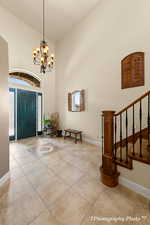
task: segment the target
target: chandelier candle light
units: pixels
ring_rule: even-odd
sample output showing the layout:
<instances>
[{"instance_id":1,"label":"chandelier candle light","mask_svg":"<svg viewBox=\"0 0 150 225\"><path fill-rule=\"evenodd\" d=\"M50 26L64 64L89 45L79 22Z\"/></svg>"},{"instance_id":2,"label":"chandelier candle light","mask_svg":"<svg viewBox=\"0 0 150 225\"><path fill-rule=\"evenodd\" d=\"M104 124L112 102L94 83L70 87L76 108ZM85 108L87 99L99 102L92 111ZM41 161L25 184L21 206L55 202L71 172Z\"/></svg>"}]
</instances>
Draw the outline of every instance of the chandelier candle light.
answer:
<instances>
[{"instance_id":1,"label":"chandelier candle light","mask_svg":"<svg viewBox=\"0 0 150 225\"><path fill-rule=\"evenodd\" d=\"M34 50L33 51L33 63L36 65L40 65L41 70L39 71L43 74L45 74L47 72L51 72L54 67L54 54L50 54L49 52L49 48L47 42L45 40L45 0L43 0L43 39L40 43L40 47L39 47Z\"/></svg>"}]
</instances>

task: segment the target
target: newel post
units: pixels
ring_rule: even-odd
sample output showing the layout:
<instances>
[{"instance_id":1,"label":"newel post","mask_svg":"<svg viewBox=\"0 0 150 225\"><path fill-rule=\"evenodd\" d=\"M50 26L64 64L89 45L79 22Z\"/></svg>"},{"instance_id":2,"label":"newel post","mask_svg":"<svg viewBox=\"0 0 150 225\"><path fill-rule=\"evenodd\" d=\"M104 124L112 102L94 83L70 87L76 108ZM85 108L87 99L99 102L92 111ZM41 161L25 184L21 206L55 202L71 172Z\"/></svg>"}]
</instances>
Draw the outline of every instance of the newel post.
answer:
<instances>
[{"instance_id":1,"label":"newel post","mask_svg":"<svg viewBox=\"0 0 150 225\"><path fill-rule=\"evenodd\" d=\"M102 165L100 169L101 173L101 179L102 183L110 187L114 187L118 185L118 178L119 174L117 171L117 166L114 162L114 155L113 151L114 141L114 117L115 111L103 111L103 116L104 120L103 125L104 129L103 127L104 134L103 135L104 144L103 142L104 149L102 157Z\"/></svg>"}]
</instances>

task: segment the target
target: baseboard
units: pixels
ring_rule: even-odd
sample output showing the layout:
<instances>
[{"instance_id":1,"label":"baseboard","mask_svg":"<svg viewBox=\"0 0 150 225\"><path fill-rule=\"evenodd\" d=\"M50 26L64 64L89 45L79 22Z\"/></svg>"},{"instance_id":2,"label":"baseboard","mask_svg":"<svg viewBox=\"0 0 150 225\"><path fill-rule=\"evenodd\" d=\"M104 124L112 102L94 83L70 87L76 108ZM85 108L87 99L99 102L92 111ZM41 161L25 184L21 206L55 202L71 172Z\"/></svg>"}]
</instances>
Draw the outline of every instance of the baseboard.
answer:
<instances>
[{"instance_id":1,"label":"baseboard","mask_svg":"<svg viewBox=\"0 0 150 225\"><path fill-rule=\"evenodd\" d=\"M146 198L150 199L150 189L144 187L129 180L125 178L120 176L119 179L119 183L124 186L145 197Z\"/></svg>"},{"instance_id":2,"label":"baseboard","mask_svg":"<svg viewBox=\"0 0 150 225\"><path fill-rule=\"evenodd\" d=\"M91 139L85 138L83 138L83 141L88 143L100 146L102 145L101 142L101 140L99 141Z\"/></svg>"},{"instance_id":3,"label":"baseboard","mask_svg":"<svg viewBox=\"0 0 150 225\"><path fill-rule=\"evenodd\" d=\"M6 181L10 179L10 172L6 173L1 179L0 177L0 186L2 186Z\"/></svg>"}]
</instances>

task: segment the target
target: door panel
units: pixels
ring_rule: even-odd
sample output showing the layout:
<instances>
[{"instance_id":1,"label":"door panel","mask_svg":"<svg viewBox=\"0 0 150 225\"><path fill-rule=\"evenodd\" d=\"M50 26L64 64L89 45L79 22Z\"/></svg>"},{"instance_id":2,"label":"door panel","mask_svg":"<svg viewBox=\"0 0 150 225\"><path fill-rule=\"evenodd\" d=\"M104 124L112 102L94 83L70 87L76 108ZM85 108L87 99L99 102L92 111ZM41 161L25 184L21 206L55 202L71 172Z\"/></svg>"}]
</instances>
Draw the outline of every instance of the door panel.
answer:
<instances>
[{"instance_id":1,"label":"door panel","mask_svg":"<svg viewBox=\"0 0 150 225\"><path fill-rule=\"evenodd\" d=\"M36 136L36 93L34 92L22 90L18 89L17 92L17 139L25 138L29 137Z\"/></svg>"}]
</instances>

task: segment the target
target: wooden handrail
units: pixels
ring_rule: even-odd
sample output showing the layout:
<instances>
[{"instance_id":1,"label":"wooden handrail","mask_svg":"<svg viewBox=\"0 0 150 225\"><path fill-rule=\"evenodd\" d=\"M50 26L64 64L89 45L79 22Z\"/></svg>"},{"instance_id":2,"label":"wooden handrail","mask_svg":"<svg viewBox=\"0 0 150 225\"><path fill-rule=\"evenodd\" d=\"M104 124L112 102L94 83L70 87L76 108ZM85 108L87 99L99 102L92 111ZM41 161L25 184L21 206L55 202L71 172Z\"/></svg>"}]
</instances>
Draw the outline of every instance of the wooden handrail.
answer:
<instances>
[{"instance_id":1,"label":"wooden handrail","mask_svg":"<svg viewBox=\"0 0 150 225\"><path fill-rule=\"evenodd\" d=\"M116 116L120 115L127 110L137 103L139 102L144 98L150 94L150 90L136 100L126 107L114 115Z\"/></svg>"}]
</instances>

